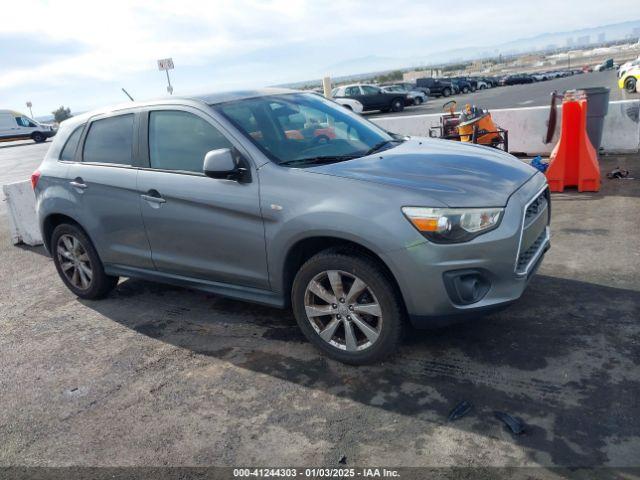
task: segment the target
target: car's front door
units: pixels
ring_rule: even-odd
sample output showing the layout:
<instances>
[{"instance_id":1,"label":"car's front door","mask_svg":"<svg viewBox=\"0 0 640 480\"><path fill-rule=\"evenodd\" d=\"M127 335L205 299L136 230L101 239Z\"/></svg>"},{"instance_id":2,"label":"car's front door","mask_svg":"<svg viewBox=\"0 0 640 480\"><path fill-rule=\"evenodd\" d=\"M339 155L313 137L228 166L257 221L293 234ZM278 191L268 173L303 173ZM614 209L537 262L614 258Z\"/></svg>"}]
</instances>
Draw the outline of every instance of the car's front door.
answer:
<instances>
[{"instance_id":1,"label":"car's front door","mask_svg":"<svg viewBox=\"0 0 640 480\"><path fill-rule=\"evenodd\" d=\"M107 265L153 269L149 245L143 228L136 182L138 171L135 166L137 153L135 147L137 136L137 121L135 112L127 112L102 116L93 118L83 133L80 128L72 134L64 148L60 160L71 162L68 172L68 192L77 207L77 216L80 223L87 232L97 249L103 262ZM82 147L75 154L70 153L66 157L67 146L78 140L76 135L80 136L79 143Z\"/></svg>"},{"instance_id":2,"label":"car's front door","mask_svg":"<svg viewBox=\"0 0 640 480\"><path fill-rule=\"evenodd\" d=\"M360 87L371 108L374 109L378 109L388 107L388 99L392 95L386 94L377 88L365 85Z\"/></svg>"},{"instance_id":3,"label":"car's front door","mask_svg":"<svg viewBox=\"0 0 640 480\"><path fill-rule=\"evenodd\" d=\"M254 171L247 182L209 178L203 174L203 160L208 151L229 147L239 156L241 147L224 132L211 116L191 107L161 106L151 108L145 113L142 130L146 140L142 142L147 164L139 173L138 186L144 223L151 248L153 261L159 271L166 274L264 289L268 288L268 280L263 221L260 210L258 178ZM245 152L242 160L249 169L253 167Z\"/></svg>"}]
</instances>

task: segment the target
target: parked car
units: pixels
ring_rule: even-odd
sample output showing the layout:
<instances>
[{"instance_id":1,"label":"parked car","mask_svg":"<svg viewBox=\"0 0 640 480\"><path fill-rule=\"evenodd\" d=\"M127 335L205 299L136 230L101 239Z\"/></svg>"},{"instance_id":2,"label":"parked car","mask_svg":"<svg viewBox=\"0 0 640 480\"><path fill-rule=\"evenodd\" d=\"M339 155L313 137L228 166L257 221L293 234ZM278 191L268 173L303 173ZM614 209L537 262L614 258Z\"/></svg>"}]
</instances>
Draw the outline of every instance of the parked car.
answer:
<instances>
[{"instance_id":1,"label":"parked car","mask_svg":"<svg viewBox=\"0 0 640 480\"><path fill-rule=\"evenodd\" d=\"M39 123L23 114L10 110L0 110L0 142L30 139L37 143L43 142L47 139L55 135L56 131L53 126Z\"/></svg>"},{"instance_id":2,"label":"parked car","mask_svg":"<svg viewBox=\"0 0 640 480\"><path fill-rule=\"evenodd\" d=\"M634 60L627 62L623 64L618 68L617 75L619 79L623 77L626 73L626 72L635 67L640 66L640 57L639 57L635 60Z\"/></svg>"},{"instance_id":3,"label":"parked car","mask_svg":"<svg viewBox=\"0 0 640 480\"><path fill-rule=\"evenodd\" d=\"M457 93L461 93L464 94L468 93L472 91L472 86L470 82L466 80L462 79L457 79L451 78L450 80L457 90L456 94Z\"/></svg>"},{"instance_id":4,"label":"parked car","mask_svg":"<svg viewBox=\"0 0 640 480\"><path fill-rule=\"evenodd\" d=\"M403 110L408 101L406 93L398 92L385 92L379 86L369 85L352 84L339 87L333 90L332 94L335 99L344 98L351 98L360 102L363 106L363 111L378 110L385 112L391 111L398 112Z\"/></svg>"},{"instance_id":5,"label":"parked car","mask_svg":"<svg viewBox=\"0 0 640 480\"><path fill-rule=\"evenodd\" d=\"M432 78L420 78L416 80L416 86L424 88L428 88L431 94L436 97L448 97L454 93L454 89L450 81Z\"/></svg>"},{"instance_id":6,"label":"parked car","mask_svg":"<svg viewBox=\"0 0 640 480\"><path fill-rule=\"evenodd\" d=\"M478 89L478 84L477 79L476 79L472 77L454 77L454 79L460 83L465 83L468 85L469 91L474 92ZM467 92L462 92L465 93Z\"/></svg>"},{"instance_id":7,"label":"parked car","mask_svg":"<svg viewBox=\"0 0 640 480\"><path fill-rule=\"evenodd\" d=\"M640 83L640 66L636 66L626 71L626 72L623 76L619 78L618 83L619 88L623 89L629 93L634 93L638 91L637 88Z\"/></svg>"},{"instance_id":8,"label":"parked car","mask_svg":"<svg viewBox=\"0 0 640 480\"><path fill-rule=\"evenodd\" d=\"M500 85L511 85L522 84L533 83L534 81L532 77L528 75L519 74L517 75L508 75L500 80Z\"/></svg>"},{"instance_id":9,"label":"parked car","mask_svg":"<svg viewBox=\"0 0 640 480\"><path fill-rule=\"evenodd\" d=\"M362 113L364 109L362 103L352 98L341 97L343 98L337 98L333 100L337 103L350 110L358 114Z\"/></svg>"},{"instance_id":10,"label":"parked car","mask_svg":"<svg viewBox=\"0 0 640 480\"><path fill-rule=\"evenodd\" d=\"M104 297L118 285L118 277L134 277L198 289L233 298L292 309L303 334L326 355L346 363L361 364L379 360L395 351L407 322L422 328L471 315L502 306L519 298L549 247L549 193L544 175L510 155L497 150L430 138L399 138L317 94L271 89L134 103L80 115L65 121L32 180L43 241L64 284L79 298L92 300ZM320 144L311 135L291 137L285 131L332 126L336 138Z\"/></svg>"},{"instance_id":11,"label":"parked car","mask_svg":"<svg viewBox=\"0 0 640 480\"><path fill-rule=\"evenodd\" d=\"M545 72L537 72L539 73L535 73L531 74L531 77L536 81L544 81L549 80L549 75Z\"/></svg>"},{"instance_id":12,"label":"parked car","mask_svg":"<svg viewBox=\"0 0 640 480\"><path fill-rule=\"evenodd\" d=\"M407 82L391 82L383 84L383 86L395 86L395 85L403 87L407 91L419 91L425 94L425 102L431 93L429 89L425 87L418 87L415 83Z\"/></svg>"},{"instance_id":13,"label":"parked car","mask_svg":"<svg viewBox=\"0 0 640 480\"><path fill-rule=\"evenodd\" d=\"M610 70L614 68L614 62L613 58L610 58L599 64L594 67L594 71L601 71Z\"/></svg>"},{"instance_id":14,"label":"parked car","mask_svg":"<svg viewBox=\"0 0 640 480\"><path fill-rule=\"evenodd\" d=\"M488 77L486 76L481 79L485 82L492 88L499 86L499 79L496 77Z\"/></svg>"},{"instance_id":15,"label":"parked car","mask_svg":"<svg viewBox=\"0 0 640 480\"><path fill-rule=\"evenodd\" d=\"M477 89L480 90L491 88L492 88L492 85L481 78L475 78Z\"/></svg>"},{"instance_id":16,"label":"parked car","mask_svg":"<svg viewBox=\"0 0 640 480\"><path fill-rule=\"evenodd\" d=\"M384 92L393 93L395 92L400 93L405 93L407 97L407 101L406 105L419 105L427 101L426 95L421 91L415 90L407 91L403 86L399 85L390 85L381 87Z\"/></svg>"}]
</instances>

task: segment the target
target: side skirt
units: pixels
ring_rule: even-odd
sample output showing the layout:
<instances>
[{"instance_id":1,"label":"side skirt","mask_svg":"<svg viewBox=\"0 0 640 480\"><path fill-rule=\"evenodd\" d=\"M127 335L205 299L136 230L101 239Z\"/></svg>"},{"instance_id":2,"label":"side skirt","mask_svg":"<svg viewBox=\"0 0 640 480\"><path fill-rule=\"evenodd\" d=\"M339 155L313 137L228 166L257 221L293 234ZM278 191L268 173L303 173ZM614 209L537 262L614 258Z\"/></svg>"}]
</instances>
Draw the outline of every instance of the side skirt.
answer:
<instances>
[{"instance_id":1,"label":"side skirt","mask_svg":"<svg viewBox=\"0 0 640 480\"><path fill-rule=\"evenodd\" d=\"M286 303L283 295L267 290L260 289L204 280L172 274L114 264L106 264L104 267L106 274L111 275L136 278L188 288L217 294L222 296L259 304L280 308L285 308Z\"/></svg>"}]
</instances>

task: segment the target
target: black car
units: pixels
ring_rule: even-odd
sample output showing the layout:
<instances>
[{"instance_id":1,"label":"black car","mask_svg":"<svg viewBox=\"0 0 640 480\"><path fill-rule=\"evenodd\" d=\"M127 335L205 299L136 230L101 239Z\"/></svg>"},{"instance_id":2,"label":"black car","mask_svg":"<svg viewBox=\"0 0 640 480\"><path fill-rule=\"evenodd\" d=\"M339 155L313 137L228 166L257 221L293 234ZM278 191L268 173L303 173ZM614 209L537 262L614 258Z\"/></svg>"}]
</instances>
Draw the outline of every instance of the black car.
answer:
<instances>
[{"instance_id":1,"label":"black car","mask_svg":"<svg viewBox=\"0 0 640 480\"><path fill-rule=\"evenodd\" d=\"M507 85L526 84L534 82L534 78L528 75L508 75L500 80L500 85Z\"/></svg>"},{"instance_id":2,"label":"black car","mask_svg":"<svg viewBox=\"0 0 640 480\"><path fill-rule=\"evenodd\" d=\"M351 98L360 102L363 106L363 111L378 110L385 112L392 111L397 112L402 111L405 105L409 103L407 93L399 92L385 92L379 87L372 85L348 85L335 88L332 93L333 97L338 98Z\"/></svg>"},{"instance_id":3,"label":"black car","mask_svg":"<svg viewBox=\"0 0 640 480\"><path fill-rule=\"evenodd\" d=\"M454 89L451 82L449 80L430 78L420 78L416 80L416 86L420 88L426 88L430 90L430 95L438 97L440 96L447 97L454 93Z\"/></svg>"},{"instance_id":4,"label":"black car","mask_svg":"<svg viewBox=\"0 0 640 480\"><path fill-rule=\"evenodd\" d=\"M478 86L477 80L469 77L452 77L452 79L459 83L460 87L462 93L474 92L477 90Z\"/></svg>"}]
</instances>

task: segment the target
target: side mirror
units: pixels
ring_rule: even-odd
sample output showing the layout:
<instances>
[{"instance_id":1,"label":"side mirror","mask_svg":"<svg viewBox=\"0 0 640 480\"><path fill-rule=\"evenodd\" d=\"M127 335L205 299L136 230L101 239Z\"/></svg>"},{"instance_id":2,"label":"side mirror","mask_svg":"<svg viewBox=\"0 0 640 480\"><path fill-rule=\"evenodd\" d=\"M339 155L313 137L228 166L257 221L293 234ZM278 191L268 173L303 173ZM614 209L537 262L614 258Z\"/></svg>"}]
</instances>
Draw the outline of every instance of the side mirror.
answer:
<instances>
[{"instance_id":1,"label":"side mirror","mask_svg":"<svg viewBox=\"0 0 640 480\"><path fill-rule=\"evenodd\" d=\"M226 148L209 151L205 154L203 166L203 173L210 178L219 179L224 179L233 180L241 182L247 182L248 169L240 165L239 161L235 159L231 149Z\"/></svg>"}]
</instances>

